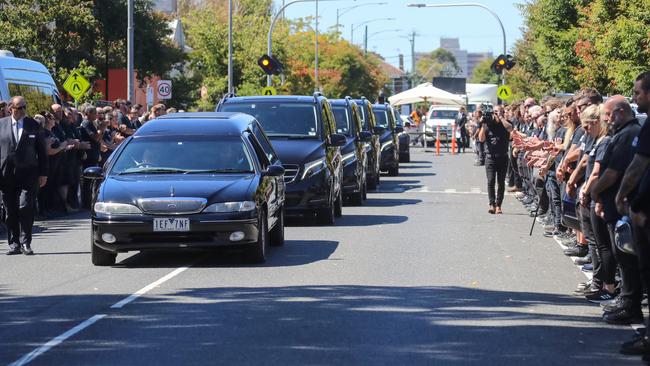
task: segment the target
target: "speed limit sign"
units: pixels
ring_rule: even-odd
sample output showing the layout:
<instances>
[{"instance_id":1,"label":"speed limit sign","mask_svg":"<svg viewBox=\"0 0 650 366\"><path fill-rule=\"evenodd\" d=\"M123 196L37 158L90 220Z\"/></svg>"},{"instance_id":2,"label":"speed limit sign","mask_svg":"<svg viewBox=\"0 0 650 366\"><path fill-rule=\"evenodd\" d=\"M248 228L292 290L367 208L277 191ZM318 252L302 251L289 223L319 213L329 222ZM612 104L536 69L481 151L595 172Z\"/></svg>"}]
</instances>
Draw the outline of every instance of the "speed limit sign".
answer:
<instances>
[{"instance_id":1,"label":"speed limit sign","mask_svg":"<svg viewBox=\"0 0 650 366\"><path fill-rule=\"evenodd\" d=\"M172 84L171 80L159 80L157 83L157 89L158 99L171 99L172 97Z\"/></svg>"}]
</instances>

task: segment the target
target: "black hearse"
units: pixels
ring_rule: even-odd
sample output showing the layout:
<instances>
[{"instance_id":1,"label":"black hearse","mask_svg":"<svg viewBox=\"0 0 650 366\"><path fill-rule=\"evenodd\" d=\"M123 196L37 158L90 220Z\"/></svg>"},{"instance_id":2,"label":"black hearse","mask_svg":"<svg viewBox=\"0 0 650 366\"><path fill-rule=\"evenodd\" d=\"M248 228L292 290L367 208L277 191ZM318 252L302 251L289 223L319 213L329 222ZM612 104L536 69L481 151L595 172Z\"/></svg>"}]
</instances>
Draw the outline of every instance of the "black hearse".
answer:
<instances>
[{"instance_id":1,"label":"black hearse","mask_svg":"<svg viewBox=\"0 0 650 366\"><path fill-rule=\"evenodd\" d=\"M387 171L389 176L397 176L399 173L399 141L398 134L404 131L403 127L396 125L395 120L394 113L391 106L387 103L373 104L373 111L377 125L375 129L378 134L381 145L381 161L380 165L381 171Z\"/></svg>"},{"instance_id":2,"label":"black hearse","mask_svg":"<svg viewBox=\"0 0 650 366\"><path fill-rule=\"evenodd\" d=\"M372 133L372 138L369 143L370 149L368 152L367 177L367 183L368 189L375 189L378 187L380 180L381 146L380 140L378 132L382 132L375 129L376 123L372 107L372 103L364 97L354 100L354 101L359 107L362 124L362 130Z\"/></svg>"},{"instance_id":3,"label":"black hearse","mask_svg":"<svg viewBox=\"0 0 650 366\"><path fill-rule=\"evenodd\" d=\"M343 194L350 200L353 205L361 205L365 199L367 191L366 180L366 173L368 161L368 155L371 149L370 144L372 140L372 133L363 130L360 114L360 109L357 105L349 96L343 99L330 100L334 116L336 122L337 132L346 136L348 142L341 149L343 165Z\"/></svg>"},{"instance_id":4,"label":"black hearse","mask_svg":"<svg viewBox=\"0 0 650 366\"><path fill-rule=\"evenodd\" d=\"M217 111L246 113L256 118L265 130L285 169L286 195L286 215L317 217L323 224L334 225L335 217L342 215L342 196L341 183L343 174L340 147L346 143L346 137L336 132L336 127L330 104L319 92L311 96L272 96L226 97L222 99L217 107Z\"/></svg>"},{"instance_id":5,"label":"black hearse","mask_svg":"<svg viewBox=\"0 0 650 366\"><path fill-rule=\"evenodd\" d=\"M284 169L258 123L253 117L238 113L185 113L162 116L145 124L131 137L123 142L102 168L93 166L84 170L84 178L93 180L96 187L91 214L91 256L94 265L111 265L115 263L116 253L139 250L179 248L211 248L224 245L245 246L253 262L265 262L269 245L282 245L284 241Z\"/></svg>"}]
</instances>

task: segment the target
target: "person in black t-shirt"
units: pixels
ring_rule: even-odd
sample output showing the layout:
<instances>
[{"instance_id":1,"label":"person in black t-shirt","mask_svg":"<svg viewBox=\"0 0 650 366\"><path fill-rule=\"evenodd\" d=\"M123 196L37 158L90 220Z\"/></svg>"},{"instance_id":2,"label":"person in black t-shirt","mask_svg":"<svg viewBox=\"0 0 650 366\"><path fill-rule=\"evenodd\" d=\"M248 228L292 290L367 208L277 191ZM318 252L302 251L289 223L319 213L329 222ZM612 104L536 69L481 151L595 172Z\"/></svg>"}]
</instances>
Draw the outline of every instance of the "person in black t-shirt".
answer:
<instances>
[{"instance_id":1,"label":"person in black t-shirt","mask_svg":"<svg viewBox=\"0 0 650 366\"><path fill-rule=\"evenodd\" d=\"M635 250L638 262L641 279L647 295L650 289L650 223L648 219L650 212L650 123L646 121L643 127L632 143L636 149L636 153L626 170L615 199L617 209L621 215L630 215L633 227ZM634 86L634 101L638 104L638 113L647 113L650 109L650 72L644 72L637 77ZM650 341L649 334L647 331L645 336L623 344L620 351L629 354L650 354ZM650 326L650 317L645 327ZM636 196L632 193L637 190Z\"/></svg>"},{"instance_id":2,"label":"person in black t-shirt","mask_svg":"<svg viewBox=\"0 0 650 366\"><path fill-rule=\"evenodd\" d=\"M512 126L505 117L503 107L498 105L493 113L486 113L481 120L481 128L479 132L479 140L484 143L486 157L485 158L485 163L488 187L489 205L489 213L502 214L501 207L505 191L505 181L508 163L508 148L510 133ZM498 187L495 195L495 182Z\"/></svg>"},{"instance_id":3,"label":"person in black t-shirt","mask_svg":"<svg viewBox=\"0 0 650 366\"><path fill-rule=\"evenodd\" d=\"M621 217L617 210L615 203L615 196L620 186L625 171L631 162L634 155L633 141L637 136L641 128L627 100L622 96L618 95L608 99L604 106L604 117L615 134L612 138L601 163L601 170L598 179L591 188L591 197L596 202L595 211L605 220L612 242L615 242L615 224ZM621 269L622 284L621 299L621 306L613 311L605 313L604 318L606 322L614 324L632 324L642 321L641 303L642 291L637 259L634 255L623 252L617 248L614 253Z\"/></svg>"},{"instance_id":4,"label":"person in black t-shirt","mask_svg":"<svg viewBox=\"0 0 650 366\"><path fill-rule=\"evenodd\" d=\"M469 140L468 133L466 129L467 119L467 113L465 107L460 107L459 114L456 121L456 125L460 132L461 140L459 144L459 151L462 149L463 154L465 152L465 148L468 146Z\"/></svg>"}]
</instances>

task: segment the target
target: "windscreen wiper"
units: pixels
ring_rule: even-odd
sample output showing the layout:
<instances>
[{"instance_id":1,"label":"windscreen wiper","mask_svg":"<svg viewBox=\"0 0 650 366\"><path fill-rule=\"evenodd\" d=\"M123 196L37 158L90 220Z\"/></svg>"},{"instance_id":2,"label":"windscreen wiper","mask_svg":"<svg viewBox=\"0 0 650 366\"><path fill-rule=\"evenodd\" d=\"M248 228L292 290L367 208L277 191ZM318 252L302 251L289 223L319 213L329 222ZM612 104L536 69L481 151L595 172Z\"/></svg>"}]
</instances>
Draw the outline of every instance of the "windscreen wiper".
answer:
<instances>
[{"instance_id":1,"label":"windscreen wiper","mask_svg":"<svg viewBox=\"0 0 650 366\"><path fill-rule=\"evenodd\" d=\"M187 171L182 169L172 168L164 168L160 167L156 168L152 167L153 168L144 168L128 169L124 171L117 173L118 175L139 174L156 174L177 173L186 173Z\"/></svg>"}]
</instances>

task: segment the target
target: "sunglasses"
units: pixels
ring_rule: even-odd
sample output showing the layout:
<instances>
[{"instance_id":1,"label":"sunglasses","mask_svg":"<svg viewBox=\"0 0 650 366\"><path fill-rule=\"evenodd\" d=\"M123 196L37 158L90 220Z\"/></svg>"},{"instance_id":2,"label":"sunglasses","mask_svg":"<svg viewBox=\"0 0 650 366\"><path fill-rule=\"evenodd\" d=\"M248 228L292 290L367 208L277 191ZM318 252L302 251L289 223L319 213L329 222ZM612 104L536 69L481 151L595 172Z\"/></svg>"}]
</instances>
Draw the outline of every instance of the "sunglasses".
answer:
<instances>
[{"instance_id":1,"label":"sunglasses","mask_svg":"<svg viewBox=\"0 0 650 366\"><path fill-rule=\"evenodd\" d=\"M20 110L25 110L26 108L26 106L24 105L22 106L16 106L12 107L13 109Z\"/></svg>"}]
</instances>

